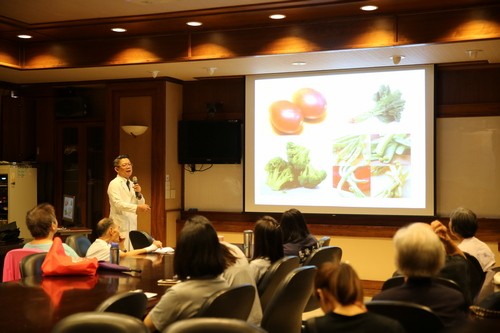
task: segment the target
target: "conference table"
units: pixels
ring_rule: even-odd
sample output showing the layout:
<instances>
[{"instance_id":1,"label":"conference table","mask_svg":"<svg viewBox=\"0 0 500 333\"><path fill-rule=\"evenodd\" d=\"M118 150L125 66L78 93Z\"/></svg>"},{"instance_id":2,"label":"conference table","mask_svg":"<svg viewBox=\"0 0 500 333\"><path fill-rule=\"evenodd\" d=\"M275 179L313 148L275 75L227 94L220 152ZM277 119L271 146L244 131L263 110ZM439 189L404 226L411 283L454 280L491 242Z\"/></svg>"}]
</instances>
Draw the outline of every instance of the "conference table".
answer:
<instances>
[{"instance_id":1,"label":"conference table","mask_svg":"<svg viewBox=\"0 0 500 333\"><path fill-rule=\"evenodd\" d=\"M123 272L112 270L98 269L96 276L33 277L4 283L0 283L0 333L26 333L30 332L49 333L57 322L67 316L79 312L95 310L98 305L114 294L127 291L140 290L157 295L148 299L148 308L152 308L169 287L169 285L158 284L158 280L173 277L173 254L149 254L122 258L120 265L142 272Z\"/></svg>"}]
</instances>

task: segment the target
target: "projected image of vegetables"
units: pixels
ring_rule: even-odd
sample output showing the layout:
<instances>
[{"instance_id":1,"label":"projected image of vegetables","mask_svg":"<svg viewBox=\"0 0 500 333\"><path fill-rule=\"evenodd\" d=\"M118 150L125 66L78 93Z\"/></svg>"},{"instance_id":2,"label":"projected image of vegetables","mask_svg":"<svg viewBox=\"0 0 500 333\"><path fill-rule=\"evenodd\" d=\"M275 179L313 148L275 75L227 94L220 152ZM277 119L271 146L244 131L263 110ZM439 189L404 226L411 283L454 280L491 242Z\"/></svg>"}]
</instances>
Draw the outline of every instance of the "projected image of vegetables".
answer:
<instances>
[{"instance_id":1,"label":"projected image of vegetables","mask_svg":"<svg viewBox=\"0 0 500 333\"><path fill-rule=\"evenodd\" d=\"M372 153L370 158L374 161L378 161L384 163L390 163L399 156L401 157L410 155L411 143L409 134L388 134L384 136L374 135L372 136L371 147Z\"/></svg>"},{"instance_id":2,"label":"projected image of vegetables","mask_svg":"<svg viewBox=\"0 0 500 333\"><path fill-rule=\"evenodd\" d=\"M363 134L361 135L348 135L336 139L333 144L333 187L339 191L340 195L348 195L357 197L396 198L404 197L404 190L409 178L409 166L411 159L411 142L409 134L375 134L369 135Z\"/></svg>"},{"instance_id":3,"label":"projected image of vegetables","mask_svg":"<svg viewBox=\"0 0 500 333\"><path fill-rule=\"evenodd\" d=\"M401 118L401 114L403 111L405 106L405 102L400 91L399 90L391 91L391 88L387 85L382 85L376 93L375 93L373 98L376 103L373 109L367 112L361 114L351 119L351 123L358 123L366 120L370 118L375 117L383 123L399 122Z\"/></svg>"},{"instance_id":4,"label":"projected image of vegetables","mask_svg":"<svg viewBox=\"0 0 500 333\"><path fill-rule=\"evenodd\" d=\"M326 171L324 170L317 169L311 165L309 156L310 150L305 147L289 141L286 146L287 161L280 157L274 157L266 164L265 169L267 173L267 177L266 184L272 189L277 191L302 187L312 189L321 183L326 177Z\"/></svg>"},{"instance_id":5,"label":"projected image of vegetables","mask_svg":"<svg viewBox=\"0 0 500 333\"><path fill-rule=\"evenodd\" d=\"M270 120L272 127L280 134L299 134L302 130L304 121L307 122L319 122L325 117L327 104L324 96L316 90L311 88L301 88L293 93L291 97L292 101L286 100L278 100L274 102L269 106Z\"/></svg>"}]
</instances>

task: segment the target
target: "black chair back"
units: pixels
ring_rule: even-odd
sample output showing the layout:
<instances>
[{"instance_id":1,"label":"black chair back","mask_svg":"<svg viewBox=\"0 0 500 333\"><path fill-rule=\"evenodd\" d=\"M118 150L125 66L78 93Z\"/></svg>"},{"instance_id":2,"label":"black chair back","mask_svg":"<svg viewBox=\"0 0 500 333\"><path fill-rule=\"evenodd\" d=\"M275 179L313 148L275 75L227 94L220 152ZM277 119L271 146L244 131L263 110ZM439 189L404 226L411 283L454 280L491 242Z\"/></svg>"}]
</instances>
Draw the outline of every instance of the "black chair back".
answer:
<instances>
[{"instance_id":1,"label":"black chair back","mask_svg":"<svg viewBox=\"0 0 500 333\"><path fill-rule=\"evenodd\" d=\"M329 246L330 242L330 237L328 236L325 236L321 237L318 241L320 247Z\"/></svg>"},{"instance_id":2,"label":"black chair back","mask_svg":"<svg viewBox=\"0 0 500 333\"><path fill-rule=\"evenodd\" d=\"M200 309L196 317L205 317L228 318L247 320L253 305L255 298L255 287L249 284L245 284L218 291L206 300Z\"/></svg>"},{"instance_id":3,"label":"black chair back","mask_svg":"<svg viewBox=\"0 0 500 333\"><path fill-rule=\"evenodd\" d=\"M274 294L276 289L279 285L284 279L291 271L299 266L299 260L298 256L285 256L271 265L267 271L257 285L258 292L260 299L263 312L267 306L267 305Z\"/></svg>"},{"instance_id":4,"label":"black chair back","mask_svg":"<svg viewBox=\"0 0 500 333\"><path fill-rule=\"evenodd\" d=\"M140 249L148 246L152 244L153 240L152 236L147 233L148 232L137 230L133 230L128 233L130 234L129 235L130 241L134 249Z\"/></svg>"},{"instance_id":5,"label":"black chair back","mask_svg":"<svg viewBox=\"0 0 500 333\"><path fill-rule=\"evenodd\" d=\"M313 265L319 268L323 263L328 262L340 262L342 257L342 250L340 247L332 246L324 246L312 253L304 263L304 265ZM311 295L305 307L304 311L307 312L315 310L320 307L319 301L315 294L313 290Z\"/></svg>"},{"instance_id":6,"label":"black chair back","mask_svg":"<svg viewBox=\"0 0 500 333\"><path fill-rule=\"evenodd\" d=\"M129 291L123 293L117 294L110 297L103 302L96 308L95 312L107 312L118 313L128 315L142 320L146 314L147 308L147 296L143 292L133 291Z\"/></svg>"},{"instance_id":7,"label":"black chair back","mask_svg":"<svg viewBox=\"0 0 500 333\"><path fill-rule=\"evenodd\" d=\"M444 326L440 318L428 307L413 303L400 301L370 301L365 304L368 310L368 311L389 317L399 321L407 333L437 333L442 331Z\"/></svg>"},{"instance_id":8,"label":"black chair back","mask_svg":"<svg viewBox=\"0 0 500 333\"><path fill-rule=\"evenodd\" d=\"M404 284L405 280L404 276L398 275L400 276L394 276L390 278L385 281L384 282L381 288L382 291ZM436 276L432 278L434 282L437 283L441 284L459 291L463 293L463 291L459 284L454 281L450 279Z\"/></svg>"},{"instance_id":9,"label":"black chair back","mask_svg":"<svg viewBox=\"0 0 500 333\"><path fill-rule=\"evenodd\" d=\"M302 266L291 271L281 283L277 289L265 310L262 317L261 327L270 333L300 333L302 328L302 314L313 289L314 278L317 270L316 266Z\"/></svg>"},{"instance_id":10,"label":"black chair back","mask_svg":"<svg viewBox=\"0 0 500 333\"><path fill-rule=\"evenodd\" d=\"M116 313L86 312L80 312L66 317L60 320L54 327L50 333L132 333L149 333L149 330L141 320L127 315Z\"/></svg>"},{"instance_id":11,"label":"black chair back","mask_svg":"<svg viewBox=\"0 0 500 333\"><path fill-rule=\"evenodd\" d=\"M66 238L65 243L75 250L76 253L81 257L85 257L88 249L90 247L91 243L89 239L84 235L71 235Z\"/></svg>"},{"instance_id":12,"label":"black chair back","mask_svg":"<svg viewBox=\"0 0 500 333\"><path fill-rule=\"evenodd\" d=\"M239 319L221 318L192 318L178 321L168 326L164 333L267 333L264 329Z\"/></svg>"},{"instance_id":13,"label":"black chair back","mask_svg":"<svg viewBox=\"0 0 500 333\"><path fill-rule=\"evenodd\" d=\"M464 252L468 262L469 266L470 275L471 295L474 301L475 301L480 292L483 285L487 274L483 271L482 267L477 258L470 254L466 252Z\"/></svg>"},{"instance_id":14,"label":"black chair back","mask_svg":"<svg viewBox=\"0 0 500 333\"><path fill-rule=\"evenodd\" d=\"M32 276L36 276L41 277L43 272L41 268L42 264L45 259L47 252L37 253L28 255L23 258L20 262L20 266L21 278L24 278Z\"/></svg>"}]
</instances>

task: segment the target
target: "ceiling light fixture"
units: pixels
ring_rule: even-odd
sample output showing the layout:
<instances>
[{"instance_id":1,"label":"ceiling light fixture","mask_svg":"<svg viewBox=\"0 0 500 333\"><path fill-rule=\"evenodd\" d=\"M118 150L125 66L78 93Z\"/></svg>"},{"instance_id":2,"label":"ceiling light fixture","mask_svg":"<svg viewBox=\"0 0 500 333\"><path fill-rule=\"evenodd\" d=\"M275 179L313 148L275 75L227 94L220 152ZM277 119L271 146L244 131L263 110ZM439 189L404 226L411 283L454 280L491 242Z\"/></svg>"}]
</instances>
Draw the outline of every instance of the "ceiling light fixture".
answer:
<instances>
[{"instance_id":1,"label":"ceiling light fixture","mask_svg":"<svg viewBox=\"0 0 500 333\"><path fill-rule=\"evenodd\" d=\"M286 16L282 14L273 14L268 17L275 20L277 20L284 19Z\"/></svg>"},{"instance_id":2,"label":"ceiling light fixture","mask_svg":"<svg viewBox=\"0 0 500 333\"><path fill-rule=\"evenodd\" d=\"M157 78L158 75L160 71L156 70L152 70L154 71L150 71L151 74L153 78Z\"/></svg>"},{"instance_id":3,"label":"ceiling light fixture","mask_svg":"<svg viewBox=\"0 0 500 333\"><path fill-rule=\"evenodd\" d=\"M118 33L122 33L127 31L126 29L117 27L118 28L112 28L111 30L114 32Z\"/></svg>"},{"instance_id":4,"label":"ceiling light fixture","mask_svg":"<svg viewBox=\"0 0 500 333\"><path fill-rule=\"evenodd\" d=\"M372 5L368 5L360 7L361 10L366 11L373 11L378 9L378 6Z\"/></svg>"},{"instance_id":5,"label":"ceiling light fixture","mask_svg":"<svg viewBox=\"0 0 500 333\"><path fill-rule=\"evenodd\" d=\"M25 34L24 34L17 35L18 38L23 39L30 39L33 37L30 35Z\"/></svg>"},{"instance_id":6,"label":"ceiling light fixture","mask_svg":"<svg viewBox=\"0 0 500 333\"><path fill-rule=\"evenodd\" d=\"M296 61L292 63L292 65L297 66L303 66L307 64L306 62L302 61Z\"/></svg>"},{"instance_id":7,"label":"ceiling light fixture","mask_svg":"<svg viewBox=\"0 0 500 333\"><path fill-rule=\"evenodd\" d=\"M201 22L195 21L191 21L186 23L188 24L186 25L194 27L201 26L202 24Z\"/></svg>"},{"instance_id":8,"label":"ceiling light fixture","mask_svg":"<svg viewBox=\"0 0 500 333\"><path fill-rule=\"evenodd\" d=\"M401 55L394 55L389 58L392 60L392 61L394 65L395 65L399 64L401 60L405 58L405 56Z\"/></svg>"}]
</instances>

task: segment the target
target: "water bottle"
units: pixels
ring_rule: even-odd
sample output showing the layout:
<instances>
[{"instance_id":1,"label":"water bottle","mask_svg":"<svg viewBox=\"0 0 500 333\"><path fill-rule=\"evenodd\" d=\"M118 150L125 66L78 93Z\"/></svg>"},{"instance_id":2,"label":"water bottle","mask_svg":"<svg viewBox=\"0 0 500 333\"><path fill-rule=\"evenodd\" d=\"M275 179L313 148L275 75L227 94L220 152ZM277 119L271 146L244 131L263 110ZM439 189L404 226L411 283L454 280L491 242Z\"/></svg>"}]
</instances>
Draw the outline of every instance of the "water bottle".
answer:
<instances>
[{"instance_id":1,"label":"water bottle","mask_svg":"<svg viewBox=\"0 0 500 333\"><path fill-rule=\"evenodd\" d=\"M119 246L118 243L114 242L112 244L111 242L110 255L110 263L118 265L120 260Z\"/></svg>"},{"instance_id":2,"label":"water bottle","mask_svg":"<svg viewBox=\"0 0 500 333\"><path fill-rule=\"evenodd\" d=\"M247 258L250 258L252 255L252 249L253 235L253 231L251 230L245 230L244 233L244 240L243 247L244 253Z\"/></svg>"}]
</instances>

